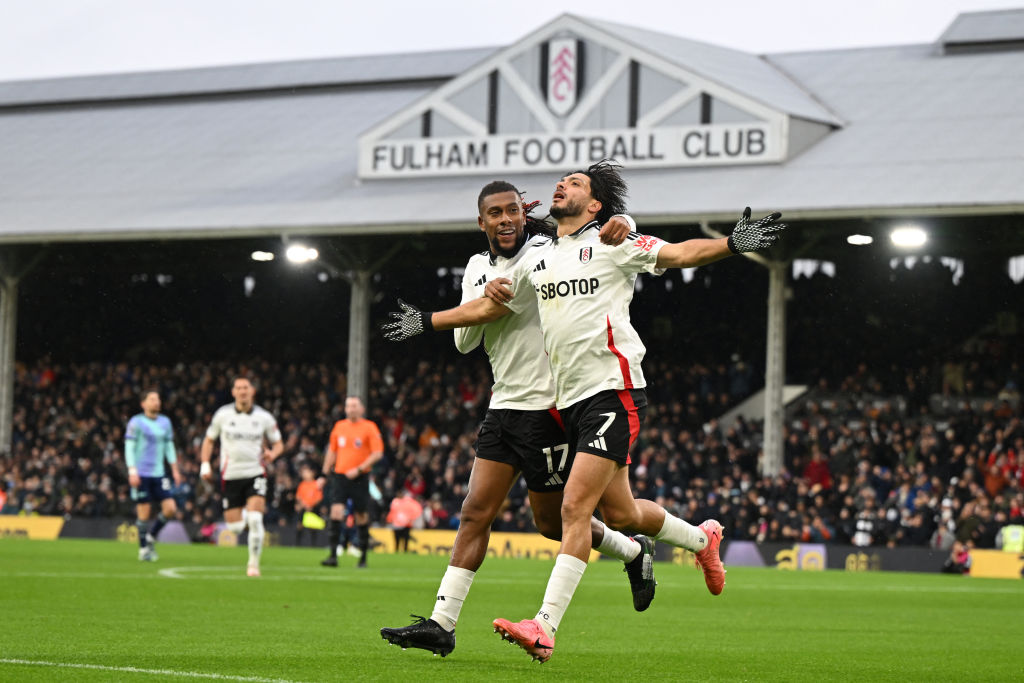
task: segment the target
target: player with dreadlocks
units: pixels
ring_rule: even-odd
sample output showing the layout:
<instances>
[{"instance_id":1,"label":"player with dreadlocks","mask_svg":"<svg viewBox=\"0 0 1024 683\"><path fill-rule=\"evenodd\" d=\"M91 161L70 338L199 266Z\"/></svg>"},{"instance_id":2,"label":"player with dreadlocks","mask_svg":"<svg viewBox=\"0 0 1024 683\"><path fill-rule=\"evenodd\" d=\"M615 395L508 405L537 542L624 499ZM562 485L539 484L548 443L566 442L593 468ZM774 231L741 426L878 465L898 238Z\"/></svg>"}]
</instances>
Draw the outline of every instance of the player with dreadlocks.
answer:
<instances>
[{"instance_id":1,"label":"player with dreadlocks","mask_svg":"<svg viewBox=\"0 0 1024 683\"><path fill-rule=\"evenodd\" d=\"M629 307L638 273L664 274L665 269L702 266L732 255L769 248L786 225L776 222L782 214L774 213L752 223L748 207L728 238L694 239L672 244L651 236L631 233L623 246L610 250L597 239L597 231L610 214L623 211L626 188L617 164L606 160L566 175L557 182L549 212L557 223L557 238L526 251L511 273L514 296L505 306L485 297L448 311L432 313L404 310L385 331L390 339L401 340L420 329L443 329L499 321L509 313L526 314L537 309L556 388L557 402L575 458L564 489L562 507L562 543L537 617L516 622L496 618L494 629L542 662L551 658L556 631L587 566L589 554L589 520L596 507L611 528L627 528L694 552L709 591L716 596L724 589L725 573L719 554L723 526L713 519L694 527L651 501L633 499L628 477L629 448L636 439L647 406L641 362L646 349L630 322Z\"/></svg>"},{"instance_id":2,"label":"player with dreadlocks","mask_svg":"<svg viewBox=\"0 0 1024 683\"><path fill-rule=\"evenodd\" d=\"M554 383L545 356L536 309L531 314L517 315L482 326L455 330L455 343L460 352L469 353L483 341L495 379L490 404L479 431L469 489L461 510L461 520L449 563L437 593L431 618L415 617L415 623L401 628L381 628L381 637L395 645L425 649L445 656L455 648L455 626L475 575L486 555L491 526L521 471L524 476L536 526L544 536L557 540L561 538L562 489L572 462L572 453L555 407ZM539 202L524 205L520 191L507 181L492 181L481 190L478 199L478 224L487 237L490 249L469 259L462 283L463 303L481 297L486 281L509 274L521 258L551 241L555 233L552 225L529 214ZM650 568L654 544L645 537L629 538L592 518L589 545L626 563L635 609L644 611L654 597L655 582ZM611 244L622 244L633 225L628 217L617 217L606 224L605 241Z\"/></svg>"}]
</instances>

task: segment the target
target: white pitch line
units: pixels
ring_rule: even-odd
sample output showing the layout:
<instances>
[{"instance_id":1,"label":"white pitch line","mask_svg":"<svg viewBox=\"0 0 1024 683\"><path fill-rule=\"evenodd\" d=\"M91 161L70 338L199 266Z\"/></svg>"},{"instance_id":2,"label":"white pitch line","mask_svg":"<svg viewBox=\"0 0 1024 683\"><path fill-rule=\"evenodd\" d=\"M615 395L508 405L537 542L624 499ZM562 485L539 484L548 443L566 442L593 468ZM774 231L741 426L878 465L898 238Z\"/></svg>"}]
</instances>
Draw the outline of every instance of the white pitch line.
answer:
<instances>
[{"instance_id":1,"label":"white pitch line","mask_svg":"<svg viewBox=\"0 0 1024 683\"><path fill-rule=\"evenodd\" d=\"M207 679L256 683L298 683L285 679L272 678L186 671L179 671L164 669L149 669L134 667L122 667L77 663L57 662L8 658L0 658L0 664L24 665L46 667L80 669L168 676L174 676L188 678Z\"/></svg>"},{"instance_id":2,"label":"white pitch line","mask_svg":"<svg viewBox=\"0 0 1024 683\"><path fill-rule=\"evenodd\" d=\"M350 582L354 579L351 574L341 572L320 573L319 569L300 567L281 567L276 570L288 573L264 575L258 578L246 577L238 567L209 566L205 567L173 567L161 569L152 574L120 574L57 572L0 572L0 578L79 578L108 580L113 579L180 579L216 581L279 582L285 581ZM755 581L727 583L727 591L752 590L860 592L868 593L889 592L1024 595L1024 582L1017 582L1017 587L986 586L978 584L957 586L950 585L916 586L897 585L841 586L822 584L767 584ZM485 573L480 579L495 583L518 584L526 585L536 584L537 579L515 575L504 575L498 572L489 574ZM409 583L409 578L405 576L379 574L371 577L373 583ZM587 585L611 586L619 584L618 580L592 577L586 580ZM214 575L204 575L199 572L208 572ZM686 579L682 577L680 584L686 583ZM666 566L662 571L672 571ZM225 572L237 572L229 575ZM970 578L963 578L970 583Z\"/></svg>"},{"instance_id":3,"label":"white pitch line","mask_svg":"<svg viewBox=\"0 0 1024 683\"><path fill-rule=\"evenodd\" d=\"M1024 587L1015 589L1011 588L956 586L865 586L861 587L853 586L805 585L742 584L738 583L734 585L727 583L727 588L740 589L770 590L815 591L844 592L858 592L873 593L881 591L901 592L938 593L993 594L1015 594L1024 596Z\"/></svg>"}]
</instances>

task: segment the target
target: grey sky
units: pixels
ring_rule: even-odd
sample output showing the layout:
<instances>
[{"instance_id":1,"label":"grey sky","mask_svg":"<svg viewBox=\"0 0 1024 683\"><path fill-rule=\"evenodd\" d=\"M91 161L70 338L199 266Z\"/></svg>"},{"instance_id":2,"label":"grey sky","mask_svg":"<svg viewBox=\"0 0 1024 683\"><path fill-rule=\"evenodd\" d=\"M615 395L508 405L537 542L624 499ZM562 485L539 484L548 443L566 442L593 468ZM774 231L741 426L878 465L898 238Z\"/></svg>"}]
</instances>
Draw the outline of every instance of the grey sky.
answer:
<instances>
[{"instance_id":1,"label":"grey sky","mask_svg":"<svg viewBox=\"0 0 1024 683\"><path fill-rule=\"evenodd\" d=\"M563 12L630 24L756 53L930 42L936 39L959 12L1022 6L1024 0L700 0L606 0L550 2L519 0L510 3L446 0L432 2L321 0L0 0L0 80L132 71L509 44Z\"/></svg>"}]
</instances>

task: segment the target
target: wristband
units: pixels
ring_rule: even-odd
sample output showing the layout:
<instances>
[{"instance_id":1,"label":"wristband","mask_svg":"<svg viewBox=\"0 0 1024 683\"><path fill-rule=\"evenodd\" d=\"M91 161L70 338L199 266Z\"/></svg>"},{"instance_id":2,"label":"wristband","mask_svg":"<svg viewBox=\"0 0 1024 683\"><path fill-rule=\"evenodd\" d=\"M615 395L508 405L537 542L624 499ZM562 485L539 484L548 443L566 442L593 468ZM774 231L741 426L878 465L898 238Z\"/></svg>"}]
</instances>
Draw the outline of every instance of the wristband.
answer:
<instances>
[{"instance_id":1,"label":"wristband","mask_svg":"<svg viewBox=\"0 0 1024 683\"><path fill-rule=\"evenodd\" d=\"M729 235L727 240L727 244L728 248L732 254L740 254L739 250L736 248L733 236Z\"/></svg>"},{"instance_id":2,"label":"wristband","mask_svg":"<svg viewBox=\"0 0 1024 683\"><path fill-rule=\"evenodd\" d=\"M208 461L203 461L200 466L200 476L203 477L209 476L212 472L210 464Z\"/></svg>"}]
</instances>

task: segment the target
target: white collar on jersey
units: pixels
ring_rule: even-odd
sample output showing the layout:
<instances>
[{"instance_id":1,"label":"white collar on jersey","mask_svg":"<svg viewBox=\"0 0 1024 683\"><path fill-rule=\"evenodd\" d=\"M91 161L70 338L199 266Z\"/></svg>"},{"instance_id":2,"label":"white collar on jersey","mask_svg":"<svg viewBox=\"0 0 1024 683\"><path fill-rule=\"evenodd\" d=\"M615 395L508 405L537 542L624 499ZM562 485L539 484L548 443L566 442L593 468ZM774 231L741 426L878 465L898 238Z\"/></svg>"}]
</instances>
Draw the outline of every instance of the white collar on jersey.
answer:
<instances>
[{"instance_id":1,"label":"white collar on jersey","mask_svg":"<svg viewBox=\"0 0 1024 683\"><path fill-rule=\"evenodd\" d=\"M545 235L534 235L526 236L524 233L524 239L522 245L515 255L511 257L505 257L497 255L490 251L483 252L483 254L487 255L491 266L497 265L499 258L512 262L517 261L528 247L532 245L536 247L538 243L533 240L537 237L548 237Z\"/></svg>"},{"instance_id":2,"label":"white collar on jersey","mask_svg":"<svg viewBox=\"0 0 1024 683\"><path fill-rule=\"evenodd\" d=\"M591 228L599 228L600 224L595 220L594 220L582 226L574 232L564 236L565 237L576 237L580 235L587 230ZM557 237L554 238L556 241L561 238Z\"/></svg>"}]
</instances>

